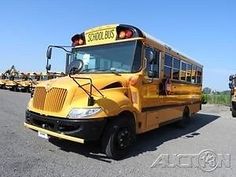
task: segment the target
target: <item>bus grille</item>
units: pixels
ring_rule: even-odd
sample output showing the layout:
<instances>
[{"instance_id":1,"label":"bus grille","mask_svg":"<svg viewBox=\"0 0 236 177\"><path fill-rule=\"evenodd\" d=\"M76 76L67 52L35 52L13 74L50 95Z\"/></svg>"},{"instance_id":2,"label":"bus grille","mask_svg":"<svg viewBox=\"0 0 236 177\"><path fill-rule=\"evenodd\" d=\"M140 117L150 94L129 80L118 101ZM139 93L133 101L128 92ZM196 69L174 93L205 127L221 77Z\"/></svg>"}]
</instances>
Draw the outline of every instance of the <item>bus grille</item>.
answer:
<instances>
[{"instance_id":1,"label":"bus grille","mask_svg":"<svg viewBox=\"0 0 236 177\"><path fill-rule=\"evenodd\" d=\"M58 112L62 109L66 98L67 92L67 90L65 89L56 88L52 88L47 92L45 88L43 87L36 87L34 92L33 101L33 106L34 108L46 111L54 112Z\"/></svg>"}]
</instances>

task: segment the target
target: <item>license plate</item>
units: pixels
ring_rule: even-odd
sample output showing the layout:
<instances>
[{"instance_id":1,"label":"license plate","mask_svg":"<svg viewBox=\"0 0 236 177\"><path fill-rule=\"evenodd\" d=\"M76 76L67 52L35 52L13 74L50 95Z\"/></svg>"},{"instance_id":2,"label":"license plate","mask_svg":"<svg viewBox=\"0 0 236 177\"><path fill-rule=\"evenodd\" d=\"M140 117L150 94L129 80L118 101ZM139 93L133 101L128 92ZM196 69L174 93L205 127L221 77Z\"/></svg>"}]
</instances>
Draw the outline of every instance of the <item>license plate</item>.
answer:
<instances>
[{"instance_id":1,"label":"license plate","mask_svg":"<svg viewBox=\"0 0 236 177\"><path fill-rule=\"evenodd\" d=\"M38 131L38 136L45 139L49 139L48 135L44 133Z\"/></svg>"}]
</instances>

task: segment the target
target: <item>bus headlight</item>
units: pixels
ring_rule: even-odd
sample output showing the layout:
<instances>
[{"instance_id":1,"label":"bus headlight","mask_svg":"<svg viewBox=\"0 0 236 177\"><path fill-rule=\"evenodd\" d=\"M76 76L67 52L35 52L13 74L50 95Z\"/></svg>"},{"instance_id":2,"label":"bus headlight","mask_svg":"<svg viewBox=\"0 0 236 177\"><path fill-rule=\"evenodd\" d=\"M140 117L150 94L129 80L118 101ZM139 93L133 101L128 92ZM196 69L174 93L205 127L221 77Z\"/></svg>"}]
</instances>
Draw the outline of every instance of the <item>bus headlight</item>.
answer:
<instances>
[{"instance_id":1,"label":"bus headlight","mask_svg":"<svg viewBox=\"0 0 236 177\"><path fill-rule=\"evenodd\" d=\"M90 116L95 114L101 111L101 108L99 107L95 107L93 108L73 108L69 113L67 116L69 119L78 119Z\"/></svg>"}]
</instances>

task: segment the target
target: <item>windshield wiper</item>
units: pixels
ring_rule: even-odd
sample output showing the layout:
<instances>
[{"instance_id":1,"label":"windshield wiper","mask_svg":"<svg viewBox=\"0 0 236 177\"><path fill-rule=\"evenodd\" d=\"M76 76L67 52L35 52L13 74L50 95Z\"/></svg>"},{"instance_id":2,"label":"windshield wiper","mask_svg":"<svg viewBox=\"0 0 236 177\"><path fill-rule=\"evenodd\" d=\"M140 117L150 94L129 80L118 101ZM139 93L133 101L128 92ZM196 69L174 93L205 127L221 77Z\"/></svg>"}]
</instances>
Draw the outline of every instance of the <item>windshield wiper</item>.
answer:
<instances>
[{"instance_id":1,"label":"windshield wiper","mask_svg":"<svg viewBox=\"0 0 236 177\"><path fill-rule=\"evenodd\" d=\"M121 76L121 74L115 70L106 70L109 71L114 74L120 76Z\"/></svg>"},{"instance_id":2,"label":"windshield wiper","mask_svg":"<svg viewBox=\"0 0 236 177\"><path fill-rule=\"evenodd\" d=\"M82 73L84 71L89 71L93 70L98 71L108 71L116 75L121 76L121 74L115 70L111 69L101 69L98 67L96 68L87 68L83 70L82 69Z\"/></svg>"},{"instance_id":3,"label":"windshield wiper","mask_svg":"<svg viewBox=\"0 0 236 177\"><path fill-rule=\"evenodd\" d=\"M101 70L100 67L95 67L97 68L87 68L82 70L82 72L85 71L89 71L94 70L97 71L95 70L100 71L104 71L104 69Z\"/></svg>"}]
</instances>

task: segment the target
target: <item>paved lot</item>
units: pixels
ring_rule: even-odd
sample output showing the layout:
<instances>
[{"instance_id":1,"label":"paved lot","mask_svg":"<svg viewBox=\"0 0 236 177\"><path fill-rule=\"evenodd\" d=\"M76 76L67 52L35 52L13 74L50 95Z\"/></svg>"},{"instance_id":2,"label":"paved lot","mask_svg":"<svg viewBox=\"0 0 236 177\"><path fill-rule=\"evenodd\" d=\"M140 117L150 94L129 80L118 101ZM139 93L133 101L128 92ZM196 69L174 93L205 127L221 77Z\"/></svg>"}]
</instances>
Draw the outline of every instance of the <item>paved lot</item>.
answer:
<instances>
[{"instance_id":1,"label":"paved lot","mask_svg":"<svg viewBox=\"0 0 236 177\"><path fill-rule=\"evenodd\" d=\"M236 119L232 118L228 107L213 105L206 105L200 113L196 115L188 127L183 129L176 128L172 125L166 126L154 131L138 136L136 144L129 157L123 160L117 161L106 158L103 154L99 153L99 149L94 145L84 145L63 141L52 140L49 142L38 137L37 133L23 127L25 109L30 96L26 93L17 93L4 90L0 90L0 176L7 176L11 177L16 176L104 176L159 176L163 177L168 176L174 177L197 176L215 176L213 177L223 176L227 177L236 175ZM209 151L201 152L208 149L214 152ZM212 172L206 172L207 169ZM213 158L217 155L217 158Z\"/></svg>"}]
</instances>

